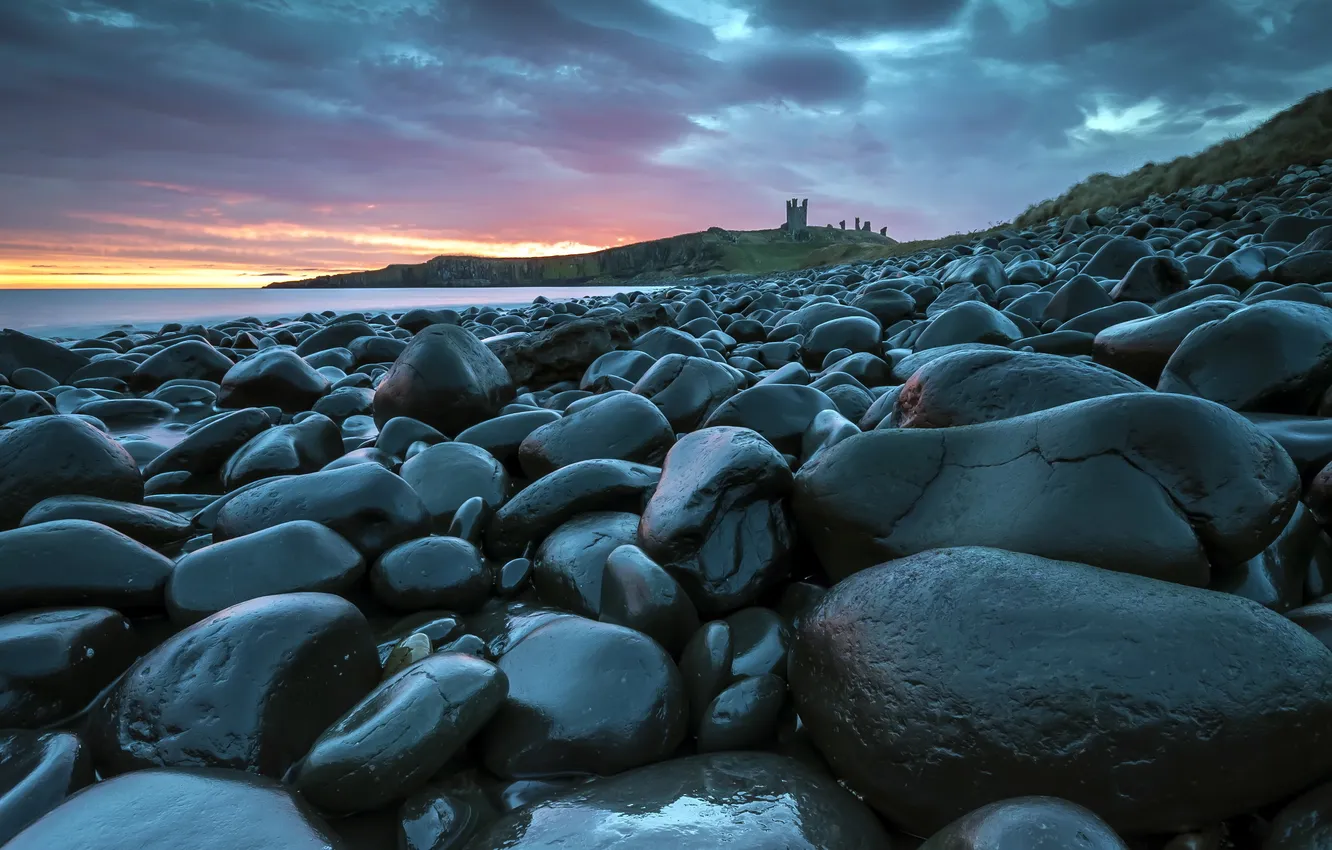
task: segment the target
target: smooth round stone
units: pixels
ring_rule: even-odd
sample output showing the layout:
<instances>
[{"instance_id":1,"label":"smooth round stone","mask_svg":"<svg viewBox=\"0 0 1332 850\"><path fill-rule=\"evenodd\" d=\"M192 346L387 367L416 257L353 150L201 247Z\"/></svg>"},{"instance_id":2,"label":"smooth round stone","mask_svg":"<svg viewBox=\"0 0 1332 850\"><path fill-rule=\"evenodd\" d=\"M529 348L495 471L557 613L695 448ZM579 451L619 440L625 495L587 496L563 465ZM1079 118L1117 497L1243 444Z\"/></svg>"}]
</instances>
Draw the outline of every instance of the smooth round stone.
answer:
<instances>
[{"instance_id":1,"label":"smooth round stone","mask_svg":"<svg viewBox=\"0 0 1332 850\"><path fill-rule=\"evenodd\" d=\"M914 835L929 835L977 807L1018 795L1059 795L1092 810L1123 834L1168 833L1185 824L1210 824L1284 798L1326 775L1332 759L1332 653L1296 624L1238 597L1083 565L992 549L958 548L928 552L860 572L836 585L798 627L790 656L790 682L800 716L832 768L892 822ZM1088 700L1087 693L1115 695L1113 700Z\"/></svg>"},{"instance_id":2,"label":"smooth round stone","mask_svg":"<svg viewBox=\"0 0 1332 850\"><path fill-rule=\"evenodd\" d=\"M336 348L345 348L358 338L375 335L375 328L363 321L354 319L333 323L318 329L302 338L296 348L296 353L303 357ZM351 359L348 363L348 368L355 362Z\"/></svg>"},{"instance_id":3,"label":"smooth round stone","mask_svg":"<svg viewBox=\"0 0 1332 850\"><path fill-rule=\"evenodd\" d=\"M229 491L266 478L318 471L343 454L343 445L337 425L326 416L315 414L295 422L270 428L257 435L234 453L222 469L223 486Z\"/></svg>"},{"instance_id":4,"label":"smooth round stone","mask_svg":"<svg viewBox=\"0 0 1332 850\"><path fill-rule=\"evenodd\" d=\"M520 443L518 460L527 477L536 479L557 469L580 461L603 458L658 465L675 440L671 424L657 406L642 396L627 392L617 392L534 430Z\"/></svg>"},{"instance_id":5,"label":"smooth round stone","mask_svg":"<svg viewBox=\"0 0 1332 850\"><path fill-rule=\"evenodd\" d=\"M0 617L0 727L12 729L44 728L81 711L108 685L127 668L135 658L137 647L128 619L108 608L72 608L25 611Z\"/></svg>"},{"instance_id":6,"label":"smooth round stone","mask_svg":"<svg viewBox=\"0 0 1332 850\"><path fill-rule=\"evenodd\" d=\"M508 699L482 735L481 752L486 768L499 777L537 777L570 773L611 774L669 757L685 738L687 708L681 677L673 661L656 642L632 629L566 616L539 626L506 652L497 663L509 680Z\"/></svg>"},{"instance_id":7,"label":"smooth round stone","mask_svg":"<svg viewBox=\"0 0 1332 850\"><path fill-rule=\"evenodd\" d=\"M402 798L421 787L488 722L506 698L508 681L495 665L468 655L442 652L423 659L384 682L321 735L304 758L293 767L285 781L323 811L348 812L371 810Z\"/></svg>"},{"instance_id":8,"label":"smooth round stone","mask_svg":"<svg viewBox=\"0 0 1332 850\"><path fill-rule=\"evenodd\" d=\"M734 644L729 623L724 620L708 622L695 632L680 655L679 666L689 704L691 727L696 729L703 719L712 700L722 692L731 681L731 668L734 655Z\"/></svg>"},{"instance_id":9,"label":"smooth round stone","mask_svg":"<svg viewBox=\"0 0 1332 850\"><path fill-rule=\"evenodd\" d=\"M323 466L320 471L338 469L363 463L373 463L379 465L392 472L397 471L399 466L397 458L373 447L354 449Z\"/></svg>"},{"instance_id":10,"label":"smooth round stone","mask_svg":"<svg viewBox=\"0 0 1332 850\"><path fill-rule=\"evenodd\" d=\"M366 387L355 387L347 386L335 389L315 403L312 409L316 412L324 415L335 421L340 423L355 417L364 417L367 421L361 426L374 432L374 423L372 418L374 390Z\"/></svg>"},{"instance_id":11,"label":"smooth round stone","mask_svg":"<svg viewBox=\"0 0 1332 850\"><path fill-rule=\"evenodd\" d=\"M893 558L953 545L982 545L1068 560L1200 586L1210 582L1212 562L1237 564L1257 555L1276 538L1293 511L1300 485L1297 471L1286 452L1240 415L1187 396L1159 393L1136 393L1095 398L1010 419L957 428L875 430L843 441L812 458L796 475L792 511L832 579Z\"/></svg>"},{"instance_id":12,"label":"smooth round stone","mask_svg":"<svg viewBox=\"0 0 1332 850\"><path fill-rule=\"evenodd\" d=\"M678 657L686 644L700 626L697 611L685 592L673 578L635 545L623 545L612 550L606 558L602 576L599 615L600 621L635 629L653 638L674 657Z\"/></svg>"},{"instance_id":13,"label":"smooth round stone","mask_svg":"<svg viewBox=\"0 0 1332 850\"><path fill-rule=\"evenodd\" d=\"M131 388L137 392L152 390L171 379L188 378L219 382L234 365L232 360L208 343L198 340L186 340L171 345L153 354L136 367L127 379Z\"/></svg>"},{"instance_id":14,"label":"smooth round stone","mask_svg":"<svg viewBox=\"0 0 1332 850\"><path fill-rule=\"evenodd\" d=\"M730 614L725 621L729 625L733 652L730 670L731 678L757 676L772 673L784 678L786 674L786 661L790 640L790 634L786 622L773 610L761 607L750 607Z\"/></svg>"},{"instance_id":15,"label":"smooth round stone","mask_svg":"<svg viewBox=\"0 0 1332 850\"><path fill-rule=\"evenodd\" d=\"M465 540L453 537L432 536L415 539L398 545L381 555L370 568L370 583L376 598L394 609L412 611L439 608L468 613L480 607L488 597L491 589L491 578L476 547Z\"/></svg>"},{"instance_id":16,"label":"smooth round stone","mask_svg":"<svg viewBox=\"0 0 1332 850\"><path fill-rule=\"evenodd\" d=\"M592 512L579 515L555 529L540 545L533 560L532 583L543 602L591 618L598 617L603 592L602 579L608 556L618 547L635 542L639 523L638 514L610 512Z\"/></svg>"},{"instance_id":17,"label":"smooth round stone","mask_svg":"<svg viewBox=\"0 0 1332 850\"><path fill-rule=\"evenodd\" d=\"M1188 288L1190 283L1188 271L1177 258L1160 255L1140 258L1132 266L1110 293L1111 300L1116 302L1131 301L1154 303Z\"/></svg>"},{"instance_id":18,"label":"smooth round stone","mask_svg":"<svg viewBox=\"0 0 1332 850\"><path fill-rule=\"evenodd\" d=\"M850 316L855 316L873 319L873 315L865 310L839 303L830 300L804 306L785 316L779 321L777 327L788 325L795 325L799 333L808 335L819 325L826 322Z\"/></svg>"},{"instance_id":19,"label":"smooth round stone","mask_svg":"<svg viewBox=\"0 0 1332 850\"><path fill-rule=\"evenodd\" d=\"M59 381L42 371L26 367L21 367L13 371L9 377L9 383L18 389L34 391L49 391L60 385Z\"/></svg>"},{"instance_id":20,"label":"smooth round stone","mask_svg":"<svg viewBox=\"0 0 1332 850\"><path fill-rule=\"evenodd\" d=\"M1284 301L1268 301L1239 310L1188 335L1168 360L1157 388L1162 392L1190 394L1223 404L1235 410L1275 413L1312 414L1332 378L1332 311L1328 307Z\"/></svg>"},{"instance_id":21,"label":"smooth round stone","mask_svg":"<svg viewBox=\"0 0 1332 850\"><path fill-rule=\"evenodd\" d=\"M248 600L183 629L138 660L95 709L88 723L88 740L104 777L151 767L228 767L278 778L307 751L318 736L372 689L381 679L374 638L364 617L351 603L328 594L294 593Z\"/></svg>"},{"instance_id":22,"label":"smooth round stone","mask_svg":"<svg viewBox=\"0 0 1332 850\"><path fill-rule=\"evenodd\" d=\"M0 394L0 425L6 425L27 420L34 418L51 416L56 412L49 401L43 395L29 391L20 391L16 393Z\"/></svg>"},{"instance_id":23,"label":"smooth round stone","mask_svg":"<svg viewBox=\"0 0 1332 850\"><path fill-rule=\"evenodd\" d=\"M398 850L461 850L471 838L494 821L498 815L491 806L428 788L404 800L399 810Z\"/></svg>"},{"instance_id":24,"label":"smooth round stone","mask_svg":"<svg viewBox=\"0 0 1332 850\"><path fill-rule=\"evenodd\" d=\"M290 521L307 520L321 523L342 535L370 561L399 543L427 535L430 529L429 515L419 497L407 482L377 464L358 464L354 466L259 482L227 501L217 513L213 536L219 541L243 536Z\"/></svg>"},{"instance_id":25,"label":"smooth round stone","mask_svg":"<svg viewBox=\"0 0 1332 850\"><path fill-rule=\"evenodd\" d=\"M417 442L423 442L433 445L445 442L449 439L432 427L409 417L396 417L381 425L375 444L376 448L396 457L403 458L409 446Z\"/></svg>"},{"instance_id":26,"label":"smooth round stone","mask_svg":"<svg viewBox=\"0 0 1332 850\"><path fill-rule=\"evenodd\" d=\"M77 606L103 606L128 611L161 610L163 591L174 564L170 559L122 534L96 522L72 519L47 522L0 533L0 613L29 608Z\"/></svg>"},{"instance_id":27,"label":"smooth round stone","mask_svg":"<svg viewBox=\"0 0 1332 850\"><path fill-rule=\"evenodd\" d=\"M815 327L802 344L802 356L806 364L811 367L821 364L826 356L834 350L843 349L850 353L863 352L877 355L882 352L882 328L878 320L859 316L849 316L824 322Z\"/></svg>"},{"instance_id":28,"label":"smooth round stone","mask_svg":"<svg viewBox=\"0 0 1332 850\"><path fill-rule=\"evenodd\" d=\"M768 753L718 753L666 761L582 786L555 797L515 811L472 840L467 850L553 850L566 847L584 850L618 850L623 847L650 850L712 850L721 846L754 850L881 850L890 846L890 838L870 811L832 779L793 759Z\"/></svg>"},{"instance_id":29,"label":"smooth round stone","mask_svg":"<svg viewBox=\"0 0 1332 850\"><path fill-rule=\"evenodd\" d=\"M1092 354L1096 361L1154 387L1159 383L1162 373L1171 357L1189 333L1205 324L1222 319L1242 308L1236 301L1200 301L1165 313L1111 325L1095 335Z\"/></svg>"},{"instance_id":30,"label":"smooth round stone","mask_svg":"<svg viewBox=\"0 0 1332 850\"><path fill-rule=\"evenodd\" d=\"M234 453L254 437L272 426L272 421L262 408L253 407L224 414L190 430L184 438L145 466L144 475L147 479L166 472L183 471L202 477L218 472Z\"/></svg>"},{"instance_id":31,"label":"smooth round stone","mask_svg":"<svg viewBox=\"0 0 1332 850\"><path fill-rule=\"evenodd\" d=\"M467 632L480 638L484 645L487 657L494 659L500 658L539 627L554 620L576 616L567 612L541 605L527 599L513 600L492 599L478 612L467 617L464 624Z\"/></svg>"},{"instance_id":32,"label":"smooth round stone","mask_svg":"<svg viewBox=\"0 0 1332 850\"><path fill-rule=\"evenodd\" d=\"M778 730L787 689L785 680L775 674L763 674L758 676L742 678L730 685L714 698L704 711L697 730L697 748L700 753L749 749L759 747L774 740Z\"/></svg>"},{"instance_id":33,"label":"smooth round stone","mask_svg":"<svg viewBox=\"0 0 1332 850\"><path fill-rule=\"evenodd\" d=\"M430 425L445 434L457 434L469 427L494 416L514 395L512 382L503 364L486 346L468 331L458 326L439 324L422 329L397 359L389 373L377 387L374 400L374 413L377 424L383 425L396 416L408 416Z\"/></svg>"},{"instance_id":34,"label":"smooth round stone","mask_svg":"<svg viewBox=\"0 0 1332 850\"><path fill-rule=\"evenodd\" d=\"M0 531L16 527L28 511L47 498L64 495L83 495L128 502L142 502L144 480L135 461L119 443L81 419L71 416L45 416L0 429Z\"/></svg>"},{"instance_id":35,"label":"smooth round stone","mask_svg":"<svg viewBox=\"0 0 1332 850\"><path fill-rule=\"evenodd\" d=\"M1321 850L1332 845L1332 783L1323 783L1312 788L1282 808L1273 819L1263 850Z\"/></svg>"},{"instance_id":36,"label":"smooth round stone","mask_svg":"<svg viewBox=\"0 0 1332 850\"><path fill-rule=\"evenodd\" d=\"M223 408L259 407L273 405L291 414L309 409L329 391L330 381L291 349L274 347L252 354L230 368L222 379L216 406Z\"/></svg>"},{"instance_id":37,"label":"smooth round stone","mask_svg":"<svg viewBox=\"0 0 1332 850\"><path fill-rule=\"evenodd\" d=\"M145 425L162 421L171 417L177 413L175 407L163 401L145 398L122 398L90 401L79 406L73 412L80 415L95 417L110 426L123 427L131 425Z\"/></svg>"},{"instance_id":38,"label":"smooth round stone","mask_svg":"<svg viewBox=\"0 0 1332 850\"><path fill-rule=\"evenodd\" d=\"M94 774L90 756L78 737L70 732L46 733L14 731L0 734L0 843L7 842L30 824L59 805L71 794L92 783Z\"/></svg>"},{"instance_id":39,"label":"smooth round stone","mask_svg":"<svg viewBox=\"0 0 1332 850\"><path fill-rule=\"evenodd\" d=\"M887 427L940 428L974 424L1019 416L1090 398L1127 393L1151 392L1151 388L1108 367L1056 355L1000 350L963 350L944 355L923 366L901 388Z\"/></svg>"},{"instance_id":40,"label":"smooth round stone","mask_svg":"<svg viewBox=\"0 0 1332 850\"><path fill-rule=\"evenodd\" d=\"M596 511L639 512L658 483L661 473L659 468L617 460L590 460L564 467L530 484L497 510L486 531L485 550L492 558L501 559L525 556L531 546L538 545L551 532L565 522L581 514Z\"/></svg>"},{"instance_id":41,"label":"smooth round stone","mask_svg":"<svg viewBox=\"0 0 1332 850\"><path fill-rule=\"evenodd\" d=\"M1127 846L1114 831L1091 811L1079 805L1053 797L1020 797L986 805L954 821L922 844L920 850L1085 850L1127 850Z\"/></svg>"},{"instance_id":42,"label":"smooth round stone","mask_svg":"<svg viewBox=\"0 0 1332 850\"><path fill-rule=\"evenodd\" d=\"M917 339L913 348L917 351L964 343L979 343L1005 346L1023 337L1023 333L1009 317L985 303L978 301L965 301L951 307L933 318Z\"/></svg>"},{"instance_id":43,"label":"smooth round stone","mask_svg":"<svg viewBox=\"0 0 1332 850\"><path fill-rule=\"evenodd\" d=\"M533 567L531 560L527 558L514 558L505 563L496 574L495 585L496 592L499 596L508 598L516 595L526 588L531 579Z\"/></svg>"},{"instance_id":44,"label":"smooth round stone","mask_svg":"<svg viewBox=\"0 0 1332 850\"><path fill-rule=\"evenodd\" d=\"M303 592L345 594L358 584L365 571L365 561L354 547L335 532L315 522L301 520L281 524L244 536L207 545L188 554L178 561L167 583L166 599L169 616L178 625L188 625L240 602L276 594Z\"/></svg>"},{"instance_id":45,"label":"smooth round stone","mask_svg":"<svg viewBox=\"0 0 1332 850\"><path fill-rule=\"evenodd\" d=\"M236 850L240 848L281 848L285 850L348 850L313 810L278 782L233 770L180 770L152 769L138 771L92 785L37 821L6 845L7 850L147 850Z\"/></svg>"},{"instance_id":46,"label":"smooth round stone","mask_svg":"<svg viewBox=\"0 0 1332 850\"><path fill-rule=\"evenodd\" d=\"M750 429L760 434L781 452L793 454L799 452L801 439L817 414L824 410L837 410L836 404L824 393L812 387L793 384L761 384L745 390L723 402L703 423L703 428L730 426Z\"/></svg>"},{"instance_id":47,"label":"smooth round stone","mask_svg":"<svg viewBox=\"0 0 1332 850\"><path fill-rule=\"evenodd\" d=\"M27 512L21 522L21 527L60 520L79 519L100 523L152 548L161 549L179 545L193 534L190 521L173 512L147 506L86 496L69 495L52 497L44 500Z\"/></svg>"},{"instance_id":48,"label":"smooth round stone","mask_svg":"<svg viewBox=\"0 0 1332 850\"><path fill-rule=\"evenodd\" d=\"M499 509L510 495L511 485L509 474L501 463L483 448L462 442L444 442L427 448L407 460L400 471L402 477L418 494L431 516L433 527L441 533L449 528L456 511L471 498L480 497L491 510Z\"/></svg>"},{"instance_id":49,"label":"smooth round stone","mask_svg":"<svg viewBox=\"0 0 1332 850\"><path fill-rule=\"evenodd\" d=\"M643 511L637 534L637 545L678 580L703 615L718 615L753 602L788 575L794 534L784 503L792 485L790 466L778 451L755 431L734 427L709 427L682 437L668 454L658 486ZM780 389L808 389L801 387L776 387Z\"/></svg>"},{"instance_id":50,"label":"smooth round stone","mask_svg":"<svg viewBox=\"0 0 1332 850\"><path fill-rule=\"evenodd\" d=\"M561 413L552 410L535 409L501 415L477 424L459 433L456 441L481 447L517 473L519 469L517 460L519 448L528 435L539 428L561 418Z\"/></svg>"},{"instance_id":51,"label":"smooth round stone","mask_svg":"<svg viewBox=\"0 0 1332 850\"><path fill-rule=\"evenodd\" d=\"M632 393L649 399L663 413L676 433L692 431L726 399L732 396L744 386L743 376L728 366L708 359L675 354L668 355L655 363L632 387Z\"/></svg>"}]
</instances>

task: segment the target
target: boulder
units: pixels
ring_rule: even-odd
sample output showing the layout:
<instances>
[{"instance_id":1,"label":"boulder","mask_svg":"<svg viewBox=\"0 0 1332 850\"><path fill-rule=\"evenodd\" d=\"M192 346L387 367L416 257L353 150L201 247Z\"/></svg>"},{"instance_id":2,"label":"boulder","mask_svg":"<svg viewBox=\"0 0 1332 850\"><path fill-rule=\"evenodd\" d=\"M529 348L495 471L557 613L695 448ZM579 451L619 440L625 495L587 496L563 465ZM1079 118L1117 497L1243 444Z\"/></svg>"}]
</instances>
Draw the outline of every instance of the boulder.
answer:
<instances>
[{"instance_id":1,"label":"boulder","mask_svg":"<svg viewBox=\"0 0 1332 850\"><path fill-rule=\"evenodd\" d=\"M329 390L330 382L290 348L273 347L256 352L230 368L221 379L221 388L217 398L217 406L223 408L237 408L275 406L288 413L295 413L310 409Z\"/></svg>"},{"instance_id":2,"label":"boulder","mask_svg":"<svg viewBox=\"0 0 1332 850\"><path fill-rule=\"evenodd\" d=\"M7 842L31 823L58 806L71 794L92 783L94 774L90 756L78 736L67 732L45 733L13 731L0 734L0 843Z\"/></svg>"},{"instance_id":3,"label":"boulder","mask_svg":"<svg viewBox=\"0 0 1332 850\"><path fill-rule=\"evenodd\" d=\"M580 461L596 459L615 459L658 466L675 440L670 420L650 401L641 395L620 391L596 397L594 403L585 406L531 432L519 446L518 459L528 478L537 479L557 469Z\"/></svg>"},{"instance_id":4,"label":"boulder","mask_svg":"<svg viewBox=\"0 0 1332 850\"><path fill-rule=\"evenodd\" d=\"M1095 814L1082 806L1052 797L1020 797L986 805L954 821L921 845L920 850L1070 850L1129 850L1117 834Z\"/></svg>"},{"instance_id":5,"label":"boulder","mask_svg":"<svg viewBox=\"0 0 1332 850\"><path fill-rule=\"evenodd\" d=\"M790 682L801 718L834 771L894 823L914 834L930 835L978 807L1016 796L1056 794L1091 810L1124 834L1165 833L1204 826L1285 798L1332 770L1332 653L1298 626L1244 599L1123 573L993 549L957 548L927 552L861 572L835 586L798 625L790 659Z\"/></svg>"},{"instance_id":6,"label":"boulder","mask_svg":"<svg viewBox=\"0 0 1332 850\"><path fill-rule=\"evenodd\" d=\"M17 527L25 514L45 499L56 496L79 495L129 502L141 502L143 498L143 479L134 460L120 444L82 419L71 416L48 416L0 428L0 531Z\"/></svg>"},{"instance_id":7,"label":"boulder","mask_svg":"<svg viewBox=\"0 0 1332 850\"><path fill-rule=\"evenodd\" d=\"M430 425L443 433L455 435L469 427L494 416L514 395L512 381L502 362L470 332L454 325L436 324L421 330L398 358L375 392L374 411L376 423L381 426L396 416L408 416Z\"/></svg>"},{"instance_id":8,"label":"boulder","mask_svg":"<svg viewBox=\"0 0 1332 850\"><path fill-rule=\"evenodd\" d=\"M1276 538L1294 510L1300 488L1298 472L1284 449L1250 422L1218 405L1178 395L1137 393L1091 399L1015 418L958 428L878 430L848 438L814 456L796 475L792 505L797 522L834 580L890 559L945 546L981 544L1201 586L1210 581L1211 563L1236 564L1255 556Z\"/></svg>"}]
</instances>

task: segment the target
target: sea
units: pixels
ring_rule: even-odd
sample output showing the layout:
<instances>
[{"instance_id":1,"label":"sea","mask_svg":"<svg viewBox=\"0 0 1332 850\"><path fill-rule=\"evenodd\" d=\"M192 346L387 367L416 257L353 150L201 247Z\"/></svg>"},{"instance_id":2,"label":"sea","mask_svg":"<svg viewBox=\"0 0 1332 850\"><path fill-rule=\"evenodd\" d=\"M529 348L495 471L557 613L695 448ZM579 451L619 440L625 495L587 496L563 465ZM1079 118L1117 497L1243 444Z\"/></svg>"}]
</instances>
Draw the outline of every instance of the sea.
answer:
<instances>
[{"instance_id":1,"label":"sea","mask_svg":"<svg viewBox=\"0 0 1332 850\"><path fill-rule=\"evenodd\" d=\"M464 288L288 289L236 288L68 289L0 289L0 328L12 328L32 335L55 338L94 337L115 329L156 331L167 322L215 322L250 316L265 320L298 316L307 312L400 311L417 307L458 309L473 306L515 307L530 304L537 296L558 300L627 291L650 291L660 287L571 286Z\"/></svg>"}]
</instances>

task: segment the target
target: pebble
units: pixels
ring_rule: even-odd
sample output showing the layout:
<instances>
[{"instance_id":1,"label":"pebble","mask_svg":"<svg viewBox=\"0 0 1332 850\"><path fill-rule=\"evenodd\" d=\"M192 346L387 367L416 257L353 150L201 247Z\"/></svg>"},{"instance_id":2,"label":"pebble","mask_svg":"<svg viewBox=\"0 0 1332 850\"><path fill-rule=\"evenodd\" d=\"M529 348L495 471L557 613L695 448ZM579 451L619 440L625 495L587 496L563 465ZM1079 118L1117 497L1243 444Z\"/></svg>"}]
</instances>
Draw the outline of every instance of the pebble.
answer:
<instances>
[{"instance_id":1,"label":"pebble","mask_svg":"<svg viewBox=\"0 0 1332 850\"><path fill-rule=\"evenodd\" d=\"M842 848L1279 850L1327 843L1332 564L1332 160L946 243L898 256L753 277L731 275L522 306L238 318L56 341L0 330L0 791L0 837L15 847L545 848L563 846Z\"/></svg>"}]
</instances>

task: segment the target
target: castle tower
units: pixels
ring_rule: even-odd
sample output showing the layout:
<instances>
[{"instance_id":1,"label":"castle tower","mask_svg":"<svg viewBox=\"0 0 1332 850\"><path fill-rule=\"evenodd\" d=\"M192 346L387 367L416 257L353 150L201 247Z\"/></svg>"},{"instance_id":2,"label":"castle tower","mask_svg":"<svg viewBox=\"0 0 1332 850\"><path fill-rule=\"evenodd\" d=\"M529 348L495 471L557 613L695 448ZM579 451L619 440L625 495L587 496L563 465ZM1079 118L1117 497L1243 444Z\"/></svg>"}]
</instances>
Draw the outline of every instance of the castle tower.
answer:
<instances>
[{"instance_id":1,"label":"castle tower","mask_svg":"<svg viewBox=\"0 0 1332 850\"><path fill-rule=\"evenodd\" d=\"M786 207L786 230L793 235L805 230L807 226L808 198L798 203L798 199L787 200Z\"/></svg>"}]
</instances>

